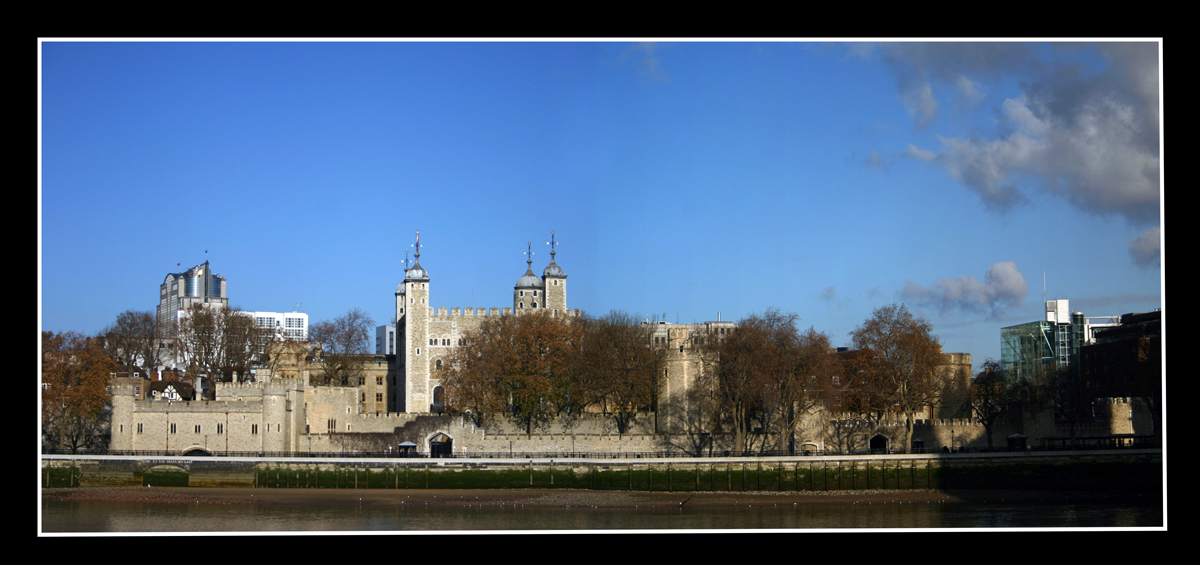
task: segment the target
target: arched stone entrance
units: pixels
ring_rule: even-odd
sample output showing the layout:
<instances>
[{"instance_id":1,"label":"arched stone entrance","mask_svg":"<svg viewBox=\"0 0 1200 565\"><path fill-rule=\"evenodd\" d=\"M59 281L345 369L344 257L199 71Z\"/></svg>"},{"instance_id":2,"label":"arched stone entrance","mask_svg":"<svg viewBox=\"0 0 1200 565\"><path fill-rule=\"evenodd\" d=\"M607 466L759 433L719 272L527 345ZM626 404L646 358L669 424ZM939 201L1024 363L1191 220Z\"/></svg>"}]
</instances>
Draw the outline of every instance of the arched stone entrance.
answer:
<instances>
[{"instance_id":1,"label":"arched stone entrance","mask_svg":"<svg viewBox=\"0 0 1200 565\"><path fill-rule=\"evenodd\" d=\"M888 451L888 443L889 441L887 437L881 434L877 434L869 439L869 449L871 454L886 454Z\"/></svg>"},{"instance_id":2,"label":"arched stone entrance","mask_svg":"<svg viewBox=\"0 0 1200 565\"><path fill-rule=\"evenodd\" d=\"M453 457L453 439L443 432L438 432L429 439L429 452L431 457Z\"/></svg>"}]
</instances>

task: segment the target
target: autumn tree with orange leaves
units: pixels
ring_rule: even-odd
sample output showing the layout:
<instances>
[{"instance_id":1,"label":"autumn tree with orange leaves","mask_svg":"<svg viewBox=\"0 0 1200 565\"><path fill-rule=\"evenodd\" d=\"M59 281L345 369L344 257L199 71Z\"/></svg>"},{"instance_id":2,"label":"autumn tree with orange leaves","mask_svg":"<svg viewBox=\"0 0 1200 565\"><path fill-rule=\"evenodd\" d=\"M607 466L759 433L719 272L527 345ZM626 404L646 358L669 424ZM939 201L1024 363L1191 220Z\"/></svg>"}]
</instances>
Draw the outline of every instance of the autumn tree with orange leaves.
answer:
<instances>
[{"instance_id":1,"label":"autumn tree with orange leaves","mask_svg":"<svg viewBox=\"0 0 1200 565\"><path fill-rule=\"evenodd\" d=\"M76 452L82 448L103 448L107 446L107 407L112 399L107 387L117 364L105 353L101 338L84 336L74 332L62 333L42 332L41 373L42 397L42 432L44 445Z\"/></svg>"},{"instance_id":2,"label":"autumn tree with orange leaves","mask_svg":"<svg viewBox=\"0 0 1200 565\"><path fill-rule=\"evenodd\" d=\"M580 388L575 370L578 365L576 361L584 330L583 325L561 316L553 316L547 311L533 314L509 315L486 319L479 330L468 335L464 345L457 348L436 374L445 389L447 405L453 412L468 413L478 424L490 418L505 418L528 433L545 428L557 417L578 415L583 407L585 395Z\"/></svg>"},{"instance_id":3,"label":"autumn tree with orange leaves","mask_svg":"<svg viewBox=\"0 0 1200 565\"><path fill-rule=\"evenodd\" d=\"M859 368L863 379L871 384L886 408L903 414L905 422L905 453L910 453L915 420L918 414L938 402L941 391L938 375L942 361L941 346L937 337L932 334L932 326L926 319L915 317L903 304L893 304L875 309L873 314L850 334L855 348L862 352Z\"/></svg>"}]
</instances>

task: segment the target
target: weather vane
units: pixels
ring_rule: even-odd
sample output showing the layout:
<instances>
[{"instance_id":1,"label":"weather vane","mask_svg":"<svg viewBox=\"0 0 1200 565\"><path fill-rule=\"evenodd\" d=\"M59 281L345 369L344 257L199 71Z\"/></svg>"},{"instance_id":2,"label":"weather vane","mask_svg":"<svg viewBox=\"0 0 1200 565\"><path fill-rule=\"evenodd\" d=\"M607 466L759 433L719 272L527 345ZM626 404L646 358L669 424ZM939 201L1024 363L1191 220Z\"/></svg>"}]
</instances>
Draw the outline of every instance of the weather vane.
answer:
<instances>
[{"instance_id":1,"label":"weather vane","mask_svg":"<svg viewBox=\"0 0 1200 565\"><path fill-rule=\"evenodd\" d=\"M535 253L531 251L531 242L527 242L527 264L532 264L532 255Z\"/></svg>"},{"instance_id":2,"label":"weather vane","mask_svg":"<svg viewBox=\"0 0 1200 565\"><path fill-rule=\"evenodd\" d=\"M555 233L556 232L552 231L552 237L550 242L546 243L551 246L551 251L550 253L553 261L553 257L556 253L555 248L557 244L555 240Z\"/></svg>"}]
</instances>

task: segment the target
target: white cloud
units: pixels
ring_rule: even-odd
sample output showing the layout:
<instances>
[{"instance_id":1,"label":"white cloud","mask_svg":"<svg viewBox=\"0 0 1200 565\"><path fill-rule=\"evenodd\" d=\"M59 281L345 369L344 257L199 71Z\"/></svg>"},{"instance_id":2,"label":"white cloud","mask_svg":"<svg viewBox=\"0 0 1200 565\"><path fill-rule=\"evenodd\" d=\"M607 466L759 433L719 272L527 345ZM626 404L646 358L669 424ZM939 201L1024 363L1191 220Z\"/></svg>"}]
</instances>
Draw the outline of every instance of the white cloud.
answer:
<instances>
[{"instance_id":1,"label":"white cloud","mask_svg":"<svg viewBox=\"0 0 1200 565\"><path fill-rule=\"evenodd\" d=\"M897 75L897 88L918 129L930 125L938 108L931 85L938 82L953 86L961 97L981 99L978 79L997 81L1004 77L1017 79L1023 95L1004 100L996 110L1003 116L996 133L990 136L976 132L969 136L939 135L943 147L936 153L909 145L904 155L939 165L952 178L978 194L987 208L1002 212L1028 200L1027 194L1038 190L1061 197L1084 212L1100 216L1117 216L1142 229L1159 224L1160 179L1158 45L1153 42L1055 45L1062 51L1071 50L1075 54L1098 54L1106 65L1089 73L1083 65L1044 60L1027 44L900 43L877 46L884 60ZM1146 249L1150 242L1140 240L1129 250L1141 265L1158 252Z\"/></svg>"},{"instance_id":2,"label":"white cloud","mask_svg":"<svg viewBox=\"0 0 1200 565\"><path fill-rule=\"evenodd\" d=\"M931 151L919 148L912 144L909 144L904 154L906 156L918 159L924 161L932 161L937 158L937 154Z\"/></svg>"},{"instance_id":3,"label":"white cloud","mask_svg":"<svg viewBox=\"0 0 1200 565\"><path fill-rule=\"evenodd\" d=\"M1158 267L1161 263L1161 231L1159 227L1154 227L1144 232L1129 245L1130 252L1136 264L1143 267Z\"/></svg>"},{"instance_id":4,"label":"white cloud","mask_svg":"<svg viewBox=\"0 0 1200 565\"><path fill-rule=\"evenodd\" d=\"M1028 283L1013 261L1002 261L994 264L986 271L984 282L973 276L960 276L956 278L946 278L924 287L910 280L901 293L902 298L920 306L936 308L940 311L957 310L968 312L986 312L991 317L996 317L1004 310L1011 307L1021 307L1023 298L1028 292Z\"/></svg>"},{"instance_id":5,"label":"white cloud","mask_svg":"<svg viewBox=\"0 0 1200 565\"><path fill-rule=\"evenodd\" d=\"M960 106L967 108L976 106L982 102L987 95L981 91L979 83L971 80L964 75L959 75L955 82L955 90L957 91L960 102Z\"/></svg>"},{"instance_id":6,"label":"white cloud","mask_svg":"<svg viewBox=\"0 0 1200 565\"><path fill-rule=\"evenodd\" d=\"M926 82L916 86L902 94L903 103L907 111L916 121L916 129L923 129L931 123L935 117L939 106L937 99L933 96L931 85Z\"/></svg>"}]
</instances>

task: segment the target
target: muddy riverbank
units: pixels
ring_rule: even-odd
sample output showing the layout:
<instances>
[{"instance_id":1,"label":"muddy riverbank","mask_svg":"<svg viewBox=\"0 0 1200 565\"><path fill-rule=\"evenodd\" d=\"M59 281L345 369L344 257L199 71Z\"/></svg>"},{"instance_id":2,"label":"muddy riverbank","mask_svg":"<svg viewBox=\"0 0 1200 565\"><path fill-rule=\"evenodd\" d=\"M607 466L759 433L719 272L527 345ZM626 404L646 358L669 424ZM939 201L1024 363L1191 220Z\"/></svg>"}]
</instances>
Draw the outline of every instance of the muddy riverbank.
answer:
<instances>
[{"instance_id":1,"label":"muddy riverbank","mask_svg":"<svg viewBox=\"0 0 1200 565\"><path fill-rule=\"evenodd\" d=\"M395 490L205 488L191 487L87 487L83 488L43 488L42 500L72 501L131 502L206 505L307 505L311 504L394 505L414 505L430 507L588 507L603 508L708 507L762 505L863 504L941 504L961 502L1076 502L1110 500L1118 495L1050 491L959 491L915 490L909 491L875 490L807 492L710 492L688 493L567 490Z\"/></svg>"}]
</instances>

